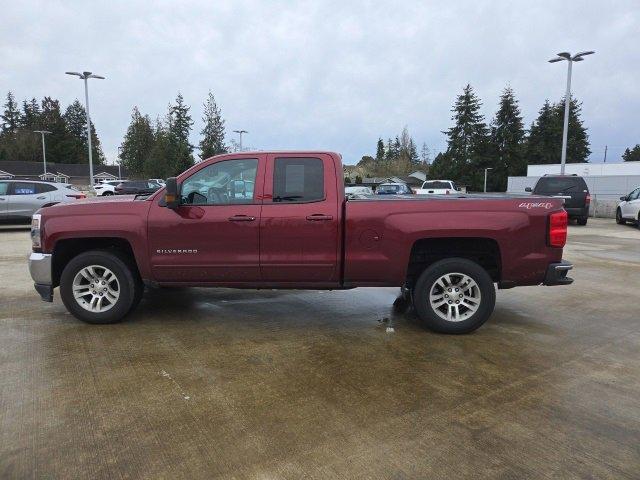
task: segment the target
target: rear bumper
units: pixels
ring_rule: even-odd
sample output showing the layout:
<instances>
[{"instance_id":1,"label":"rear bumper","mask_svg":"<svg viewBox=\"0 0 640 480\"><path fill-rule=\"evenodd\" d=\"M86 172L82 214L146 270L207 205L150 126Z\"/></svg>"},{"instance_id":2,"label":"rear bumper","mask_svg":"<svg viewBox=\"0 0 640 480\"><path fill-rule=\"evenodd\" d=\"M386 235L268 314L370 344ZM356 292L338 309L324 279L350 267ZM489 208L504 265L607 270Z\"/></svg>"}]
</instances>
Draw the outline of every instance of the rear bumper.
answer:
<instances>
[{"instance_id":1,"label":"rear bumper","mask_svg":"<svg viewBox=\"0 0 640 480\"><path fill-rule=\"evenodd\" d=\"M587 206L585 207L564 207L569 217L585 217L589 215L589 207Z\"/></svg>"},{"instance_id":2,"label":"rear bumper","mask_svg":"<svg viewBox=\"0 0 640 480\"><path fill-rule=\"evenodd\" d=\"M573 268L573 263L562 261L557 263L551 263L547 268L543 285L551 286L562 285L567 285L573 283L573 279L567 276L568 271Z\"/></svg>"},{"instance_id":3,"label":"rear bumper","mask_svg":"<svg viewBox=\"0 0 640 480\"><path fill-rule=\"evenodd\" d=\"M29 256L29 269L31 276L34 281L34 286L36 290L40 295L43 301L52 302L53 298L52 271L52 254L34 253Z\"/></svg>"}]
</instances>

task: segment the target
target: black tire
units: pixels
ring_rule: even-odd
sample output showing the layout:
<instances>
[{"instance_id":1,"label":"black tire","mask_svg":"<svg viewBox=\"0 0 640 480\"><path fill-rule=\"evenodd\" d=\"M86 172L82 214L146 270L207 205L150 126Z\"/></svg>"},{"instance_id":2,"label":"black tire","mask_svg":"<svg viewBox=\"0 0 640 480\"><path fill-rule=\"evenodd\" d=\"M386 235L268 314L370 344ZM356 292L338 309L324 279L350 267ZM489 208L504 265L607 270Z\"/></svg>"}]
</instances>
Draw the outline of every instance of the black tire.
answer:
<instances>
[{"instance_id":1,"label":"black tire","mask_svg":"<svg viewBox=\"0 0 640 480\"><path fill-rule=\"evenodd\" d=\"M125 257L113 252L102 250L95 250L82 253L70 260L63 270L60 281L60 292L63 303L69 312L77 318L90 324L110 324L119 322L133 309L142 296L143 285ZM82 307L74 297L73 292L73 282L76 275L84 268L92 265L108 268L116 276L119 286L119 295L112 307L103 312L91 312Z\"/></svg>"},{"instance_id":2,"label":"black tire","mask_svg":"<svg viewBox=\"0 0 640 480\"><path fill-rule=\"evenodd\" d=\"M620 208L617 208L616 213L616 223L622 225L626 224L626 222L624 218L622 217L621 210Z\"/></svg>"},{"instance_id":3,"label":"black tire","mask_svg":"<svg viewBox=\"0 0 640 480\"><path fill-rule=\"evenodd\" d=\"M495 290L493 282L487 271L475 262L461 258L452 258L441 260L429 266L420 276L413 290L413 296L414 308L425 327L437 332L451 334L462 334L471 332L483 325L493 312L495 304ZM435 283L445 274L463 274L471 278L476 283L480 293L479 305L477 309L472 315L465 319L457 321L452 321L441 318L431 305L430 298L430 293Z\"/></svg>"},{"instance_id":4,"label":"black tire","mask_svg":"<svg viewBox=\"0 0 640 480\"><path fill-rule=\"evenodd\" d=\"M114 195L114 193L109 191L105 191L102 195L103 196L110 196Z\"/></svg>"},{"instance_id":5,"label":"black tire","mask_svg":"<svg viewBox=\"0 0 640 480\"><path fill-rule=\"evenodd\" d=\"M578 217L577 220L577 224L582 226L586 226L588 221L588 217L586 216L582 216L584 217Z\"/></svg>"}]
</instances>

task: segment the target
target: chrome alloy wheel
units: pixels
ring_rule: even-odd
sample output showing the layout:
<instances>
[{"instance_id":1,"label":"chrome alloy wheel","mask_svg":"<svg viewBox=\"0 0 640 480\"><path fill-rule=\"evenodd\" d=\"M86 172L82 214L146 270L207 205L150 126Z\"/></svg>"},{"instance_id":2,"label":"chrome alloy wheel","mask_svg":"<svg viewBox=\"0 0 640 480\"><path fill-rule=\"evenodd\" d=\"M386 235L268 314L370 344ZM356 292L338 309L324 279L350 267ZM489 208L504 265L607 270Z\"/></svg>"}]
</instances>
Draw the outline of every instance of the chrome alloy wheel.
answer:
<instances>
[{"instance_id":1,"label":"chrome alloy wheel","mask_svg":"<svg viewBox=\"0 0 640 480\"><path fill-rule=\"evenodd\" d=\"M456 322L463 321L471 317L479 308L481 301L481 294L479 286L472 278L465 274L459 273L450 273L443 275L434 282L431 288L429 298L430 304L434 312L441 318L447 321Z\"/></svg>"},{"instance_id":2,"label":"chrome alloy wheel","mask_svg":"<svg viewBox=\"0 0 640 480\"><path fill-rule=\"evenodd\" d=\"M109 269L99 265L91 265L81 269L74 277L72 289L74 298L79 305L86 310L95 313L100 313L105 312L112 308L118 301L120 294L120 286L116 275Z\"/></svg>"}]
</instances>

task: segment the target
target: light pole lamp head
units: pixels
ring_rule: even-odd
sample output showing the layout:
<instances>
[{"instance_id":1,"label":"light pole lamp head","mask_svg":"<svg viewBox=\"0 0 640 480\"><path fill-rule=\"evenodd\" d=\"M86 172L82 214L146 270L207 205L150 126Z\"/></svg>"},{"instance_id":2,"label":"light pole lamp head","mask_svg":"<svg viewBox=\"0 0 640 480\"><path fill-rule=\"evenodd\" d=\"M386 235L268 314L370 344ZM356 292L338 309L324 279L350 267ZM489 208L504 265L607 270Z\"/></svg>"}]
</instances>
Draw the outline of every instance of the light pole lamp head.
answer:
<instances>
[{"instance_id":1,"label":"light pole lamp head","mask_svg":"<svg viewBox=\"0 0 640 480\"><path fill-rule=\"evenodd\" d=\"M32 131L35 133L39 133L44 135L47 134L51 134L52 132L44 130L36 130Z\"/></svg>"},{"instance_id":2,"label":"light pole lamp head","mask_svg":"<svg viewBox=\"0 0 640 480\"><path fill-rule=\"evenodd\" d=\"M593 54L596 52L594 51L583 51L585 52L580 52L573 56L572 59L574 61L582 61L584 56Z\"/></svg>"}]
</instances>

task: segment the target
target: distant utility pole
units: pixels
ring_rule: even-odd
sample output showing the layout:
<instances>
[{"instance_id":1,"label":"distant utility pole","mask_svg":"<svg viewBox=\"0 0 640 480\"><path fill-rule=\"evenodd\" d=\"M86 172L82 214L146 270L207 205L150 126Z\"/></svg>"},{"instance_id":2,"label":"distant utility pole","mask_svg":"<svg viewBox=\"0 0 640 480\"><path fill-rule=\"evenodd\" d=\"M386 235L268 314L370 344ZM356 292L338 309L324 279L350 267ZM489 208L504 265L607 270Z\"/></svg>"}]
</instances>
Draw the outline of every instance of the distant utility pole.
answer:
<instances>
[{"instance_id":1,"label":"distant utility pole","mask_svg":"<svg viewBox=\"0 0 640 480\"><path fill-rule=\"evenodd\" d=\"M565 98L565 104L564 121L561 160L561 175L565 175L566 155L568 128L569 114L570 104L571 86L572 64L575 62L584 61L584 56L596 53L593 51L586 51L584 52L580 52L573 56L568 52L564 52L558 53L556 58L549 60L549 63L553 63L566 60L568 62L567 83Z\"/></svg>"},{"instance_id":2,"label":"distant utility pole","mask_svg":"<svg viewBox=\"0 0 640 480\"><path fill-rule=\"evenodd\" d=\"M607 155L608 146L606 145L605 144L604 157L604 163L606 163Z\"/></svg>"},{"instance_id":3,"label":"distant utility pole","mask_svg":"<svg viewBox=\"0 0 640 480\"><path fill-rule=\"evenodd\" d=\"M248 131L244 130L235 130L232 132L240 134L239 135L239 150L242 151L243 151L243 147L242 136L244 133L249 133Z\"/></svg>"},{"instance_id":4,"label":"distant utility pole","mask_svg":"<svg viewBox=\"0 0 640 480\"><path fill-rule=\"evenodd\" d=\"M492 167L488 167L484 169L484 193L488 192L487 191L487 178L488 170L492 170L494 168Z\"/></svg>"},{"instance_id":5,"label":"distant utility pole","mask_svg":"<svg viewBox=\"0 0 640 480\"><path fill-rule=\"evenodd\" d=\"M94 185L93 168L91 135L91 125L89 107L88 86L87 82L89 78L104 79L105 77L93 74L94 73L85 71L81 73L77 72L65 72L66 74L76 76L83 80L84 80L85 94L86 121L87 125L87 135L89 159L89 166L90 186L92 189Z\"/></svg>"},{"instance_id":6,"label":"distant utility pole","mask_svg":"<svg viewBox=\"0 0 640 480\"><path fill-rule=\"evenodd\" d=\"M45 134L50 134L53 132L42 130L37 130L39 131L34 131L34 133L40 133L42 138L42 144L43 164L44 172L42 172L46 175L47 174L46 157Z\"/></svg>"}]
</instances>

